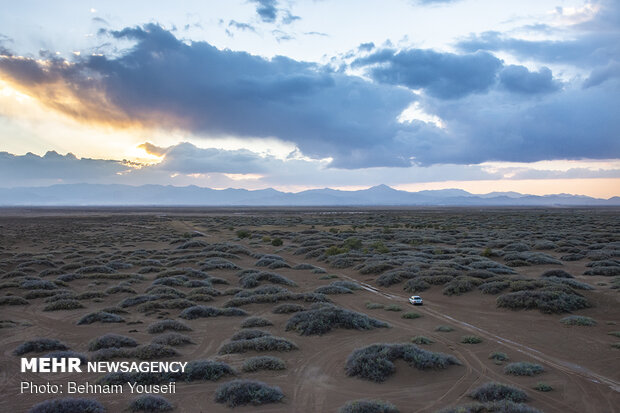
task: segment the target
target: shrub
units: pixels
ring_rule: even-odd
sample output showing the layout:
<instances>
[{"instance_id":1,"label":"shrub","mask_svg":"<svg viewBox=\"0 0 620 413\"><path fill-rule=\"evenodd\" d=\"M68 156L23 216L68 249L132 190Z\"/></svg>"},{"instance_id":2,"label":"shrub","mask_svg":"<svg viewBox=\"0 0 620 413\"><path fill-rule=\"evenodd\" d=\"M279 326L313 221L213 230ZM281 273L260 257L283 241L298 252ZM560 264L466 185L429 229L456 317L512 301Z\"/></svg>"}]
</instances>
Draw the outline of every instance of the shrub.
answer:
<instances>
[{"instance_id":1,"label":"shrub","mask_svg":"<svg viewBox=\"0 0 620 413\"><path fill-rule=\"evenodd\" d=\"M180 313L179 317L184 319L191 320L199 318L203 318L221 316L246 316L249 314L245 311L237 308L224 308L224 309L200 305L187 308Z\"/></svg>"},{"instance_id":2,"label":"shrub","mask_svg":"<svg viewBox=\"0 0 620 413\"><path fill-rule=\"evenodd\" d=\"M176 356L179 354L176 350L170 347L158 344L147 344L137 347L132 353L133 356L141 360L148 360L171 357Z\"/></svg>"},{"instance_id":3,"label":"shrub","mask_svg":"<svg viewBox=\"0 0 620 413\"><path fill-rule=\"evenodd\" d=\"M150 334L155 334L163 332L167 330L180 331L192 331L191 327L187 326L185 323L175 320L166 319L168 320L164 320L158 321L150 325L147 330Z\"/></svg>"},{"instance_id":4,"label":"shrub","mask_svg":"<svg viewBox=\"0 0 620 413\"><path fill-rule=\"evenodd\" d=\"M516 403L506 400L498 401L483 403L478 402L441 409L435 413L542 413L541 411L522 403Z\"/></svg>"},{"instance_id":5,"label":"shrub","mask_svg":"<svg viewBox=\"0 0 620 413\"><path fill-rule=\"evenodd\" d=\"M391 311L398 312L402 311L402 308L400 306L393 304L389 305L384 308L386 311Z\"/></svg>"},{"instance_id":6,"label":"shrub","mask_svg":"<svg viewBox=\"0 0 620 413\"><path fill-rule=\"evenodd\" d=\"M383 304L377 303L370 302L366 303L366 308L369 309L383 309L385 306Z\"/></svg>"},{"instance_id":7,"label":"shrub","mask_svg":"<svg viewBox=\"0 0 620 413\"><path fill-rule=\"evenodd\" d=\"M133 400L129 406L129 410L135 412L161 412L173 410L172 404L165 398L160 396L147 394L139 397Z\"/></svg>"},{"instance_id":8,"label":"shrub","mask_svg":"<svg viewBox=\"0 0 620 413\"><path fill-rule=\"evenodd\" d=\"M550 385L546 383L542 382L538 382L533 388L538 391L543 392L548 392L553 390L553 387Z\"/></svg>"},{"instance_id":9,"label":"shrub","mask_svg":"<svg viewBox=\"0 0 620 413\"><path fill-rule=\"evenodd\" d=\"M430 369L441 369L446 368L451 365L460 365L460 362L452 356L441 353L436 353L421 349L413 344L374 344L367 347L354 350L347 359L345 367L346 374L350 376L358 376L365 379L377 382L382 382L395 372L395 367L393 362L398 359L402 359L407 362L410 366L421 370Z\"/></svg>"},{"instance_id":10,"label":"shrub","mask_svg":"<svg viewBox=\"0 0 620 413\"><path fill-rule=\"evenodd\" d=\"M489 359L491 359L497 362L501 362L508 361L509 359L508 355L506 353L500 352L493 352L489 355Z\"/></svg>"},{"instance_id":11,"label":"shrub","mask_svg":"<svg viewBox=\"0 0 620 413\"><path fill-rule=\"evenodd\" d=\"M495 382L488 382L475 389L470 393L470 397L478 401L483 402L505 400L507 400L518 403L527 401L528 397L526 393L518 388Z\"/></svg>"},{"instance_id":12,"label":"shrub","mask_svg":"<svg viewBox=\"0 0 620 413\"><path fill-rule=\"evenodd\" d=\"M576 315L572 315L563 318L559 321L563 323L563 324L573 326L594 326L597 324L595 320L589 317Z\"/></svg>"},{"instance_id":13,"label":"shrub","mask_svg":"<svg viewBox=\"0 0 620 413\"><path fill-rule=\"evenodd\" d=\"M561 291L518 291L499 296L496 301L498 307L514 309L538 309L544 313L558 313L569 312L590 307L591 306L587 299L575 293L569 293Z\"/></svg>"},{"instance_id":14,"label":"shrub","mask_svg":"<svg viewBox=\"0 0 620 413\"><path fill-rule=\"evenodd\" d=\"M109 348L114 347L114 348L123 347L137 347L138 343L133 339L129 337L124 336L110 333L99 337L92 340L88 345L88 351L94 351L105 348Z\"/></svg>"},{"instance_id":15,"label":"shrub","mask_svg":"<svg viewBox=\"0 0 620 413\"><path fill-rule=\"evenodd\" d=\"M72 299L65 299L63 300L59 300L51 303L44 307L42 311L49 311L70 310L84 308L84 307L79 301Z\"/></svg>"},{"instance_id":16,"label":"shrub","mask_svg":"<svg viewBox=\"0 0 620 413\"><path fill-rule=\"evenodd\" d=\"M152 339L152 343L155 344L170 346L178 346L188 344L193 344L193 342L189 336L182 334L173 332L169 332L155 337Z\"/></svg>"},{"instance_id":17,"label":"shrub","mask_svg":"<svg viewBox=\"0 0 620 413\"><path fill-rule=\"evenodd\" d=\"M106 410L98 401L90 399L70 398L65 398L61 399L50 399L35 405L27 412L32 413L105 413Z\"/></svg>"},{"instance_id":18,"label":"shrub","mask_svg":"<svg viewBox=\"0 0 620 413\"><path fill-rule=\"evenodd\" d=\"M286 301L293 300L309 302L328 302L330 301L325 295L316 293L301 293L281 292L283 293L269 294L257 294L244 297L236 297L224 303L223 307L237 307L250 304L273 303L281 301Z\"/></svg>"},{"instance_id":19,"label":"shrub","mask_svg":"<svg viewBox=\"0 0 620 413\"><path fill-rule=\"evenodd\" d=\"M273 308L272 311L275 314L288 314L307 310L302 306L298 304L288 303L284 303L286 304L281 304Z\"/></svg>"},{"instance_id":20,"label":"shrub","mask_svg":"<svg viewBox=\"0 0 620 413\"><path fill-rule=\"evenodd\" d=\"M375 400L361 399L359 400L349 401L344 404L338 411L338 413L399 413L399 411L393 404L380 400Z\"/></svg>"},{"instance_id":21,"label":"shrub","mask_svg":"<svg viewBox=\"0 0 620 413\"><path fill-rule=\"evenodd\" d=\"M407 312L403 314L402 315L401 317L405 319L416 319L422 317L422 315L416 312Z\"/></svg>"},{"instance_id":22,"label":"shrub","mask_svg":"<svg viewBox=\"0 0 620 413\"><path fill-rule=\"evenodd\" d=\"M482 338L479 337L474 335L466 335L461 338L461 343L468 344L478 344L482 342L483 341Z\"/></svg>"},{"instance_id":23,"label":"shrub","mask_svg":"<svg viewBox=\"0 0 620 413\"><path fill-rule=\"evenodd\" d=\"M619 337L620 339L620 331L612 331L614 332L609 332L608 335L613 335L611 336Z\"/></svg>"},{"instance_id":24,"label":"shrub","mask_svg":"<svg viewBox=\"0 0 620 413\"><path fill-rule=\"evenodd\" d=\"M242 322L241 327L242 328L248 328L261 327L272 326L273 324L272 322L264 318L258 317L249 317Z\"/></svg>"},{"instance_id":25,"label":"shrub","mask_svg":"<svg viewBox=\"0 0 620 413\"><path fill-rule=\"evenodd\" d=\"M278 284L290 286L295 286L296 284L294 282L287 278L278 274L269 272L254 270L247 270L240 276L239 283L243 288L253 288L259 286L261 281L265 281L269 282L273 284Z\"/></svg>"},{"instance_id":26,"label":"shrub","mask_svg":"<svg viewBox=\"0 0 620 413\"><path fill-rule=\"evenodd\" d=\"M98 311L100 312L90 313L82 317L77 323L78 325L91 324L95 322L108 323L120 323L125 322L124 318L116 314L111 313L104 311Z\"/></svg>"},{"instance_id":27,"label":"shrub","mask_svg":"<svg viewBox=\"0 0 620 413\"><path fill-rule=\"evenodd\" d=\"M4 297L0 297L0 306L5 305L28 305L29 303L27 300L21 297L17 296L2 296Z\"/></svg>"},{"instance_id":28,"label":"shrub","mask_svg":"<svg viewBox=\"0 0 620 413\"><path fill-rule=\"evenodd\" d=\"M249 238L251 235L250 231L242 229L236 231L236 235L237 237L242 239L245 238Z\"/></svg>"},{"instance_id":29,"label":"shrub","mask_svg":"<svg viewBox=\"0 0 620 413\"><path fill-rule=\"evenodd\" d=\"M507 374L518 376L533 376L541 373L545 370L543 367L537 364L526 362L514 362L516 363L511 363L505 366L504 371Z\"/></svg>"},{"instance_id":30,"label":"shrub","mask_svg":"<svg viewBox=\"0 0 620 413\"><path fill-rule=\"evenodd\" d=\"M286 331L293 330L302 335L321 335L330 331L334 328L352 329L359 330L369 330L375 328L384 328L389 327L389 324L369 317L365 314L355 312L331 305L324 305L309 310L297 313L288 321L285 327Z\"/></svg>"},{"instance_id":31,"label":"shrub","mask_svg":"<svg viewBox=\"0 0 620 413\"><path fill-rule=\"evenodd\" d=\"M315 293L326 294L351 294L354 292L348 288L340 286L332 285L325 285L327 286L322 286L315 289L314 291Z\"/></svg>"},{"instance_id":32,"label":"shrub","mask_svg":"<svg viewBox=\"0 0 620 413\"><path fill-rule=\"evenodd\" d=\"M270 403L280 402L284 396L279 387L272 387L263 382L250 380L234 380L223 384L216 390L215 399L216 403L225 403L228 407L233 407L250 404L255 405L260 405Z\"/></svg>"},{"instance_id":33,"label":"shrub","mask_svg":"<svg viewBox=\"0 0 620 413\"><path fill-rule=\"evenodd\" d=\"M283 245L283 240L280 238L273 238L275 239L271 240L271 245L274 246L278 247Z\"/></svg>"},{"instance_id":34,"label":"shrub","mask_svg":"<svg viewBox=\"0 0 620 413\"><path fill-rule=\"evenodd\" d=\"M244 361L241 369L245 372L253 372L261 370L284 370L286 367L284 361L279 358L271 356L260 356L256 357L253 357Z\"/></svg>"},{"instance_id":35,"label":"shrub","mask_svg":"<svg viewBox=\"0 0 620 413\"><path fill-rule=\"evenodd\" d=\"M39 352L59 350L69 350L68 346L60 341L55 339L41 338L40 339L36 339L25 342L18 346L13 352L14 355L22 355L28 353L35 352Z\"/></svg>"},{"instance_id":36,"label":"shrub","mask_svg":"<svg viewBox=\"0 0 620 413\"><path fill-rule=\"evenodd\" d=\"M409 280L405 283L404 290L408 292L415 293L424 291L430 288L431 285L423 279L421 278L415 278L410 280Z\"/></svg>"},{"instance_id":37,"label":"shrub","mask_svg":"<svg viewBox=\"0 0 620 413\"><path fill-rule=\"evenodd\" d=\"M460 276L455 278L446 285L443 290L443 294L448 296L455 295L460 295L466 292L471 291L482 283L481 279L465 276Z\"/></svg>"},{"instance_id":38,"label":"shrub","mask_svg":"<svg viewBox=\"0 0 620 413\"><path fill-rule=\"evenodd\" d=\"M574 277L569 273L564 270L559 269L555 269L553 270L549 270L544 272L541 276L541 277L546 278L550 277L565 278L569 279Z\"/></svg>"},{"instance_id":39,"label":"shrub","mask_svg":"<svg viewBox=\"0 0 620 413\"><path fill-rule=\"evenodd\" d=\"M444 325L440 325L435 328L435 331L440 332L450 332L455 331L453 330L455 329L450 326Z\"/></svg>"},{"instance_id":40,"label":"shrub","mask_svg":"<svg viewBox=\"0 0 620 413\"><path fill-rule=\"evenodd\" d=\"M160 298L160 296L156 295L152 294L154 295L140 295L124 299L119 305L119 306L123 308L130 307L145 303L146 302L156 300Z\"/></svg>"},{"instance_id":41,"label":"shrub","mask_svg":"<svg viewBox=\"0 0 620 413\"><path fill-rule=\"evenodd\" d=\"M509 287L510 283L507 281L493 281L487 282L482 284L478 287L481 292L485 294L498 294L504 290Z\"/></svg>"},{"instance_id":42,"label":"shrub","mask_svg":"<svg viewBox=\"0 0 620 413\"><path fill-rule=\"evenodd\" d=\"M218 362L210 360L195 360L188 363L184 372L180 378L186 381L194 381L198 380L209 381L216 381L225 376L230 375L236 375L236 371L227 364L222 362Z\"/></svg>"},{"instance_id":43,"label":"shrub","mask_svg":"<svg viewBox=\"0 0 620 413\"><path fill-rule=\"evenodd\" d=\"M416 336L411 339L411 340L414 344L423 345L428 345L433 343L435 342L431 339L427 337L423 336Z\"/></svg>"},{"instance_id":44,"label":"shrub","mask_svg":"<svg viewBox=\"0 0 620 413\"><path fill-rule=\"evenodd\" d=\"M231 341L221 346L218 353L221 354L243 353L249 351L255 351L259 352L270 351L291 351L298 348L296 344L284 338L271 336L264 336L251 339Z\"/></svg>"}]
</instances>

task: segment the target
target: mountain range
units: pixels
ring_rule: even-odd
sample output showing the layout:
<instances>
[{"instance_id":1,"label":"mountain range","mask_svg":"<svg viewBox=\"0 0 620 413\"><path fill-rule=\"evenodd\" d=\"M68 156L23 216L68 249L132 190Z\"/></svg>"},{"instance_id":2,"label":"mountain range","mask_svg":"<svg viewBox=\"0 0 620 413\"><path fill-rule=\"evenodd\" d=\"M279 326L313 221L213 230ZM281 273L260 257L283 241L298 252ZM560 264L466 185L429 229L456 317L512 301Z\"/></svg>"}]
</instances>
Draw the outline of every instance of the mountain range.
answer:
<instances>
[{"instance_id":1,"label":"mountain range","mask_svg":"<svg viewBox=\"0 0 620 413\"><path fill-rule=\"evenodd\" d=\"M195 186L178 187L174 186L152 185L133 186L127 185L79 184L60 184L44 187L30 187L0 188L0 206L211 206L620 206L620 197L616 196L609 199L594 198L581 195L559 194L542 196L522 194L514 192L493 192L481 195L458 189L428 190L411 192L394 189L386 185L379 185L364 190L348 191L329 189L314 189L295 193L279 191L271 188L259 190L233 189L232 188L220 190Z\"/></svg>"}]
</instances>

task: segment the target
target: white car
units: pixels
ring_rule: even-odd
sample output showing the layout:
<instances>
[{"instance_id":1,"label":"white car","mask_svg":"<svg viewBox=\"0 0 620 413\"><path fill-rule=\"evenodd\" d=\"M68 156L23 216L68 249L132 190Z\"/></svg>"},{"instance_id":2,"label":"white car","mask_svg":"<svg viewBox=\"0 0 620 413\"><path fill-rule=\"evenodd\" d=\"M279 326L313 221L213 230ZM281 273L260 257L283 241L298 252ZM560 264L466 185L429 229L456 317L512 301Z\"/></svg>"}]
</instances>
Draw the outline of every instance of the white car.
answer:
<instances>
[{"instance_id":1,"label":"white car","mask_svg":"<svg viewBox=\"0 0 620 413\"><path fill-rule=\"evenodd\" d=\"M419 296L412 296L409 298L409 302L413 305L423 305L423 301L421 297Z\"/></svg>"}]
</instances>

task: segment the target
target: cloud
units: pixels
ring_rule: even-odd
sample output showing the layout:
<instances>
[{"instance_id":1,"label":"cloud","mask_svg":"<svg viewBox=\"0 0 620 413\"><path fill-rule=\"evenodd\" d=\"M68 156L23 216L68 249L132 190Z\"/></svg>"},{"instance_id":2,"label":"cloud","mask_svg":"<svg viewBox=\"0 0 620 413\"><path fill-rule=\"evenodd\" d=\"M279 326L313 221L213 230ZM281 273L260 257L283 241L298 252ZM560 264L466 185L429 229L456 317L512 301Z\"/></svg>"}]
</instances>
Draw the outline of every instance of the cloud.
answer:
<instances>
[{"instance_id":1,"label":"cloud","mask_svg":"<svg viewBox=\"0 0 620 413\"><path fill-rule=\"evenodd\" d=\"M267 168L263 165L269 161L250 150L225 150L213 148L201 149L189 143L182 143L166 148L158 147L148 142L139 146L151 154L164 157L163 161L149 168L176 173L192 174L201 173L215 173L246 174L262 172Z\"/></svg>"},{"instance_id":2,"label":"cloud","mask_svg":"<svg viewBox=\"0 0 620 413\"><path fill-rule=\"evenodd\" d=\"M229 27L233 27L239 30L245 31L256 32L256 29L252 25L245 23L238 22L234 20L230 20L228 26Z\"/></svg>"},{"instance_id":3,"label":"cloud","mask_svg":"<svg viewBox=\"0 0 620 413\"><path fill-rule=\"evenodd\" d=\"M72 154L61 155L54 151L49 151L43 157L30 153L23 155L15 155L5 152L0 152L0 181L4 182L3 186L10 186L49 185L55 183L97 181L101 179L112 179L127 170L128 166L124 165L122 161L93 159L84 158L79 159Z\"/></svg>"},{"instance_id":4,"label":"cloud","mask_svg":"<svg viewBox=\"0 0 620 413\"><path fill-rule=\"evenodd\" d=\"M498 70L502 65L502 61L487 52L479 52L471 54L460 55L449 53L442 53L426 49L410 49L398 51L394 49L385 48L376 51L368 56L358 58L352 62L352 67L366 67L370 76L376 81L394 85L403 85L413 89L424 88L432 96L444 99L458 98L473 93L481 93L486 91L495 83Z\"/></svg>"},{"instance_id":5,"label":"cloud","mask_svg":"<svg viewBox=\"0 0 620 413\"><path fill-rule=\"evenodd\" d=\"M620 61L614 61L606 66L602 67L595 68L591 73L589 77L584 81L583 86L586 88L594 87L599 85L609 80L616 79L620 78Z\"/></svg>"},{"instance_id":6,"label":"cloud","mask_svg":"<svg viewBox=\"0 0 620 413\"><path fill-rule=\"evenodd\" d=\"M285 10L283 11L282 24L288 25L298 20L302 20L300 16L292 15L290 11L289 10Z\"/></svg>"},{"instance_id":7,"label":"cloud","mask_svg":"<svg viewBox=\"0 0 620 413\"><path fill-rule=\"evenodd\" d=\"M375 44L372 42L368 42L366 43L362 43L358 46L358 50L364 52L368 52L375 48Z\"/></svg>"},{"instance_id":8,"label":"cloud","mask_svg":"<svg viewBox=\"0 0 620 413\"><path fill-rule=\"evenodd\" d=\"M440 164L473 164L488 161L534 161L546 159L568 159L620 157L620 142L616 139L620 124L616 108L620 78L607 76L604 84L592 81L592 86L583 88L578 80L559 85L547 68L530 71L524 67L508 66L490 52L456 54L420 49L397 50L387 47L372 50L370 54L353 60L353 66L369 75L368 80L323 65L299 61L280 56L267 59L243 52L218 49L205 42L182 41L156 24L104 33L121 41L133 40L133 45L119 54L94 56L85 54L69 61L51 55L36 59L10 55L0 56L0 72L7 83L50 107L85 123L102 124L116 128L135 128L180 131L191 134L194 141L215 136L234 136L241 139L275 138L297 147L304 156L316 159L330 159L329 168L354 169ZM413 104L424 116L399 123L399 115ZM259 159L247 164L263 174ZM205 153L206 159L214 159L217 155ZM227 154L236 160L244 154Z\"/></svg>"},{"instance_id":9,"label":"cloud","mask_svg":"<svg viewBox=\"0 0 620 413\"><path fill-rule=\"evenodd\" d=\"M512 92L526 94L537 94L554 92L561 88L560 82L554 81L551 70L546 67L540 68L538 72L530 72L525 66L511 65L506 67L499 73L500 84L506 89Z\"/></svg>"},{"instance_id":10,"label":"cloud","mask_svg":"<svg viewBox=\"0 0 620 413\"><path fill-rule=\"evenodd\" d=\"M277 6L277 0L250 0L251 2L256 3L256 11L259 16L263 22L268 22L270 23L275 21L277 14L278 10L276 6Z\"/></svg>"},{"instance_id":11,"label":"cloud","mask_svg":"<svg viewBox=\"0 0 620 413\"><path fill-rule=\"evenodd\" d=\"M502 51L510 53L522 59L531 60L548 63L567 63L582 67L608 63L612 56L618 56L620 52L620 44L617 40L619 33L591 33L585 34L574 40L530 40L508 37L498 32L491 31L480 34L474 34L456 44L461 51L469 53L481 51Z\"/></svg>"}]
</instances>

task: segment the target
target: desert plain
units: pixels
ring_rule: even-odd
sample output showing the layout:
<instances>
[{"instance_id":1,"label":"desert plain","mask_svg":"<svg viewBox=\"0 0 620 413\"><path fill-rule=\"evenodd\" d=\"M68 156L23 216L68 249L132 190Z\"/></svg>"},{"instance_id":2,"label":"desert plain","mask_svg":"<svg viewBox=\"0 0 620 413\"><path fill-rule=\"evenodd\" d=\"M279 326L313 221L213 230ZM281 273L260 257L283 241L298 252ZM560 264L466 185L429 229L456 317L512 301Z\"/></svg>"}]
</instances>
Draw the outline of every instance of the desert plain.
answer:
<instances>
[{"instance_id":1,"label":"desert plain","mask_svg":"<svg viewBox=\"0 0 620 413\"><path fill-rule=\"evenodd\" d=\"M612 208L579 209L497 208L307 208L9 208L0 210L0 412L52 411L35 406L50 399L77 397L92 400L96 411L118 412L141 408L125 381L176 382L175 394L161 394L174 412L488 412L620 412L620 210ZM174 377L118 376L94 373L20 373L20 357L42 357L49 354L53 357L78 357L86 361L179 361L191 363L193 373ZM121 383L123 394L21 394L20 382L42 383ZM233 382L265 386L248 402L226 386ZM382 401L370 410L350 402L363 399ZM412 306L407 299L414 294L423 297L423 306ZM500 397L491 390L499 384L506 386Z\"/></svg>"}]
</instances>

